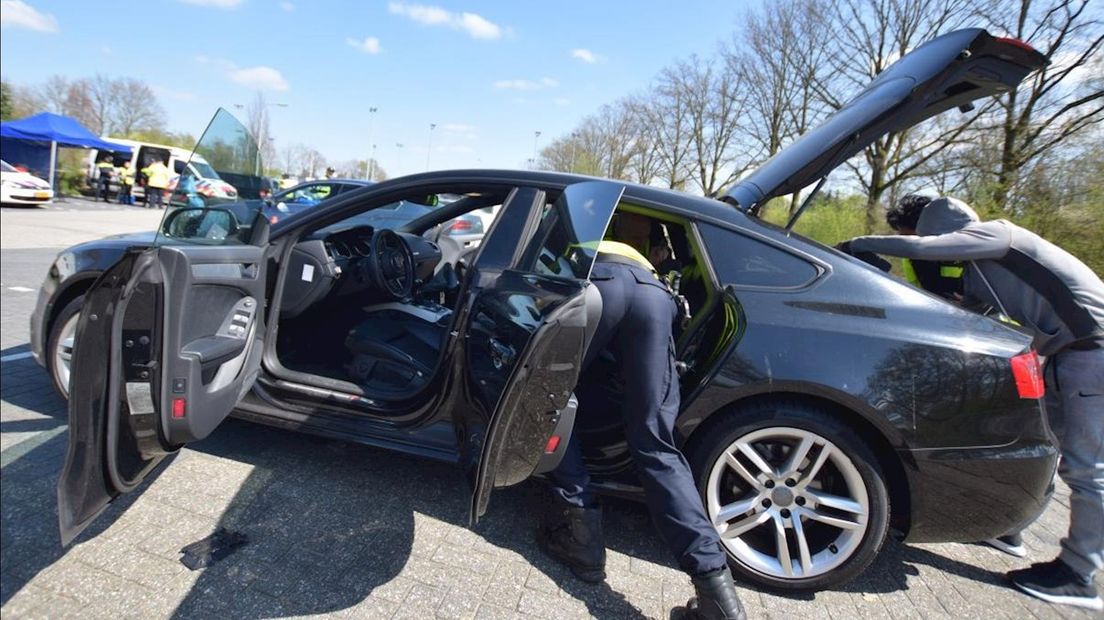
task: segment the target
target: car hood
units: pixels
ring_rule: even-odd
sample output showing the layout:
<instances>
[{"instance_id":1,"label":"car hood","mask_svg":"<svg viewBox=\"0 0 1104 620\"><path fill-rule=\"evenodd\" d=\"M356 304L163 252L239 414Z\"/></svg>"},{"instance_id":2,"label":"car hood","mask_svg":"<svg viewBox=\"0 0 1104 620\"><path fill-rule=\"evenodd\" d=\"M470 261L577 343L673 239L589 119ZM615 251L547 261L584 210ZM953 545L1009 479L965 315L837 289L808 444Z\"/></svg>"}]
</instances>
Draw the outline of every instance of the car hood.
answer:
<instances>
[{"instance_id":1,"label":"car hood","mask_svg":"<svg viewBox=\"0 0 1104 620\"><path fill-rule=\"evenodd\" d=\"M887 133L903 130L953 107L968 106L974 100L1012 90L1030 73L1046 64L1045 56L1020 41L994 37L982 29L964 29L945 34L927 42L906 54L879 75L861 92L818 126L795 141L731 188L723 199L754 215L771 198L795 192L815 182L844 161Z\"/></svg>"}]
</instances>

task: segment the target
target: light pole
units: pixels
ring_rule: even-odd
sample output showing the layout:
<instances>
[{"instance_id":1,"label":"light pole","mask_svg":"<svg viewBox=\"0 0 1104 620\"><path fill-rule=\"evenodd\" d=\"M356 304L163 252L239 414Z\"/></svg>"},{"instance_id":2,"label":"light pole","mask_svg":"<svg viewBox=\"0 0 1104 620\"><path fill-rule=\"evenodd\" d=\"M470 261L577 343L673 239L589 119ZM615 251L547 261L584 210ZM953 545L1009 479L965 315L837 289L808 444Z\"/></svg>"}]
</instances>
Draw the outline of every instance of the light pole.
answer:
<instances>
[{"instance_id":1,"label":"light pole","mask_svg":"<svg viewBox=\"0 0 1104 620\"><path fill-rule=\"evenodd\" d=\"M377 146L374 142L371 146L372 148L372 153L371 158L369 162L369 180L374 180L374 167L376 156L376 152Z\"/></svg>"},{"instance_id":2,"label":"light pole","mask_svg":"<svg viewBox=\"0 0 1104 620\"><path fill-rule=\"evenodd\" d=\"M368 143L373 145L373 159L370 159L366 168L367 180L373 180L373 168L374 150L375 146L372 142L373 132L373 122L374 116L378 109L377 107L368 107L368 118L369 122L368 127Z\"/></svg>"},{"instance_id":3,"label":"light pole","mask_svg":"<svg viewBox=\"0 0 1104 620\"><path fill-rule=\"evenodd\" d=\"M396 168L401 168L401 162L402 150L404 147L404 143L396 143L395 145L398 150L398 154L396 164Z\"/></svg>"},{"instance_id":4,"label":"light pole","mask_svg":"<svg viewBox=\"0 0 1104 620\"><path fill-rule=\"evenodd\" d=\"M534 162L532 168L535 169L536 165L538 150L537 152L538 140L542 132L538 130L534 132L534 139L533 156L531 161Z\"/></svg>"},{"instance_id":5,"label":"light pole","mask_svg":"<svg viewBox=\"0 0 1104 620\"><path fill-rule=\"evenodd\" d=\"M428 143L427 147L426 164L426 171L428 171L430 166L430 158L432 146L432 138L434 129L437 125L434 123L430 123L429 126Z\"/></svg>"},{"instance_id":6,"label":"light pole","mask_svg":"<svg viewBox=\"0 0 1104 620\"><path fill-rule=\"evenodd\" d=\"M571 153L570 172L573 173L575 172L576 157L576 151L578 136L576 132L571 133Z\"/></svg>"}]
</instances>

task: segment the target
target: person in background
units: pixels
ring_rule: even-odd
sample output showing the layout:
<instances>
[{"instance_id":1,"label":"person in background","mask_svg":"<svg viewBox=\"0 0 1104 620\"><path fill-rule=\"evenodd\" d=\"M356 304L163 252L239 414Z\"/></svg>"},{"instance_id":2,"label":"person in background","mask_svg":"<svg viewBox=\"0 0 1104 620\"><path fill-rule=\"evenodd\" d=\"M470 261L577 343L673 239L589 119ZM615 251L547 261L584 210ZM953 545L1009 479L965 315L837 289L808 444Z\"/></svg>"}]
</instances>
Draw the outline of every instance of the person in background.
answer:
<instances>
[{"instance_id":1,"label":"person in background","mask_svg":"<svg viewBox=\"0 0 1104 620\"><path fill-rule=\"evenodd\" d=\"M1082 261L1032 232L1005 220L982 222L969 206L953 198L939 197L924 205L913 235L859 237L846 242L853 252L868 252L931 261L963 261L963 293L965 305L989 305L1033 334L1035 351L1045 357L1046 411L1062 452L1058 473L1070 488L1070 527L1056 559L1007 574L1013 585L1028 594L1046 601L1102 610L1104 605L1092 578L1104 565L1104 282ZM1005 546L1019 546L1021 538L1018 532L1001 537Z\"/></svg>"},{"instance_id":2,"label":"person in background","mask_svg":"<svg viewBox=\"0 0 1104 620\"><path fill-rule=\"evenodd\" d=\"M286 172L282 174L279 184L279 189L283 190L288 189L296 185L295 181L290 174Z\"/></svg>"},{"instance_id":3,"label":"person in background","mask_svg":"<svg viewBox=\"0 0 1104 620\"><path fill-rule=\"evenodd\" d=\"M114 175L114 167L109 156L105 156L100 159L96 165L97 181L96 201L102 200L105 202L109 202L110 183Z\"/></svg>"},{"instance_id":4,"label":"person in background","mask_svg":"<svg viewBox=\"0 0 1104 620\"><path fill-rule=\"evenodd\" d=\"M129 205L133 204L132 189L134 182L134 171L131 167L129 160L125 160L115 171L116 175L120 185L119 198L119 204Z\"/></svg>"},{"instance_id":5,"label":"person in background","mask_svg":"<svg viewBox=\"0 0 1104 620\"><path fill-rule=\"evenodd\" d=\"M141 171L147 178L146 190L147 204L147 208L158 208L163 209L164 192L168 185L170 180L170 175L169 170L164 161L157 159Z\"/></svg>"},{"instance_id":6,"label":"person in background","mask_svg":"<svg viewBox=\"0 0 1104 620\"><path fill-rule=\"evenodd\" d=\"M336 175L336 170L332 167L327 167L325 171L324 179L333 179Z\"/></svg>"}]
</instances>

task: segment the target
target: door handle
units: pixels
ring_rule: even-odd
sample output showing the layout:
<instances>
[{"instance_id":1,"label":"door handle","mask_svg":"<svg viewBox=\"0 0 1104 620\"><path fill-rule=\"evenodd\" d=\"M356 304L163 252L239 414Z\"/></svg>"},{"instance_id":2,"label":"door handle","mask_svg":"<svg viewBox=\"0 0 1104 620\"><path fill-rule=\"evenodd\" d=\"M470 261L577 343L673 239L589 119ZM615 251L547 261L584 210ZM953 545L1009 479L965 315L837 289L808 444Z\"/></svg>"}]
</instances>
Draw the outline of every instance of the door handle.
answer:
<instances>
[{"instance_id":1,"label":"door handle","mask_svg":"<svg viewBox=\"0 0 1104 620\"><path fill-rule=\"evenodd\" d=\"M501 342L494 338L489 338L489 344L490 354L493 365L497 369L501 369L505 366L512 365L516 356L514 349L510 346Z\"/></svg>"}]
</instances>

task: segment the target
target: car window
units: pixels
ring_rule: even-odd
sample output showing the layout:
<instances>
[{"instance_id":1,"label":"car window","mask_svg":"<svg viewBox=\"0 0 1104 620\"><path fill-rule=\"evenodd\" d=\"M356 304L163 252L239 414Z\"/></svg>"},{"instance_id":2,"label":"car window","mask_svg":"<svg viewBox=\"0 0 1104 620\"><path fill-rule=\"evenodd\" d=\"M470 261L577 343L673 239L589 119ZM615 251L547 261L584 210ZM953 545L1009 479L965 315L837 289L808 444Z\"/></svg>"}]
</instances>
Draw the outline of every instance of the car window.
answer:
<instances>
[{"instance_id":1,"label":"car window","mask_svg":"<svg viewBox=\"0 0 1104 620\"><path fill-rule=\"evenodd\" d=\"M180 160L175 160L173 163L173 167L174 173L178 175L183 174L185 167L186 163Z\"/></svg>"},{"instance_id":2,"label":"car window","mask_svg":"<svg viewBox=\"0 0 1104 620\"><path fill-rule=\"evenodd\" d=\"M554 202L544 206L536 233L526 250L520 263L520 270L567 278L588 279L599 245L623 190L622 186L605 182L584 182L568 186Z\"/></svg>"},{"instance_id":3,"label":"car window","mask_svg":"<svg viewBox=\"0 0 1104 620\"><path fill-rule=\"evenodd\" d=\"M320 183L316 184L312 184L301 187L284 195L281 200L289 203L313 205L335 194L334 185L329 183Z\"/></svg>"},{"instance_id":4,"label":"car window","mask_svg":"<svg viewBox=\"0 0 1104 620\"><path fill-rule=\"evenodd\" d=\"M779 288L790 288L802 286L812 281L819 273L818 269L811 263L782 249L739 233L707 224L700 224L699 228L713 262L714 269L723 286L728 285Z\"/></svg>"}]
</instances>

